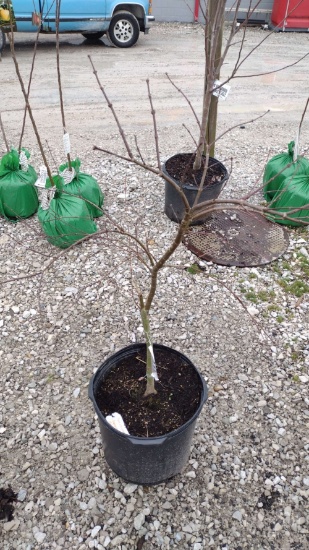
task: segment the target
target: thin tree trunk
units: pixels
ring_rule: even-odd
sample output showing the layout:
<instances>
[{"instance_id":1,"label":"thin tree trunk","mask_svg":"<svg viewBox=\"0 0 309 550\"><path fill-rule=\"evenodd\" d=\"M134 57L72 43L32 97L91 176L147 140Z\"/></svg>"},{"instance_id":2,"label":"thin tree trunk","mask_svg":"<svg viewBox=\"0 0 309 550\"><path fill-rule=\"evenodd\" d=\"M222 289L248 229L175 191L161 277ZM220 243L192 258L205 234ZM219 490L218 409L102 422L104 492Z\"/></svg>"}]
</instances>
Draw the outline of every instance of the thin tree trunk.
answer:
<instances>
[{"instance_id":1,"label":"thin tree trunk","mask_svg":"<svg viewBox=\"0 0 309 550\"><path fill-rule=\"evenodd\" d=\"M217 126L217 120L218 100L219 98L212 94L211 99L208 118L206 131L205 150L205 154L207 146L209 146L209 156L214 157L215 151L216 130ZM224 17L222 17L222 22L220 26L219 34L217 44L215 55L215 59L214 76L215 80L220 80L220 64L222 48ZM215 12L215 4L214 0L209 0L210 4L210 20L214 22Z\"/></svg>"},{"instance_id":2,"label":"thin tree trunk","mask_svg":"<svg viewBox=\"0 0 309 550\"><path fill-rule=\"evenodd\" d=\"M152 394L156 394L157 392L155 388L155 379L153 375L152 360L153 362L152 356L150 351L152 344L150 335L150 331L149 312L145 309L144 302L142 296L140 296L140 311L146 342L147 355L146 362L146 391L145 389L144 397L148 396Z\"/></svg>"}]
</instances>

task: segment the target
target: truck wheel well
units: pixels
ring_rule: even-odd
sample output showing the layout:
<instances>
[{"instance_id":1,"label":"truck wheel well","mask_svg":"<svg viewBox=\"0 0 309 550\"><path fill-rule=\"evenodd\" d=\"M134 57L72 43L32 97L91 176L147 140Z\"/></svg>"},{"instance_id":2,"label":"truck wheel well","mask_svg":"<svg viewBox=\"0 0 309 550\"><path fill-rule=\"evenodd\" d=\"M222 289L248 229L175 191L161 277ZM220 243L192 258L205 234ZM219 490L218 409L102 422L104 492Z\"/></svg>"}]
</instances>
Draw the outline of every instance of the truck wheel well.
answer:
<instances>
[{"instance_id":1,"label":"truck wheel well","mask_svg":"<svg viewBox=\"0 0 309 550\"><path fill-rule=\"evenodd\" d=\"M135 16L139 23L140 28L141 32L145 30L144 25L145 13L143 8L139 5L129 4L123 3L117 5L114 10L113 15L120 11L126 11L131 13Z\"/></svg>"}]
</instances>

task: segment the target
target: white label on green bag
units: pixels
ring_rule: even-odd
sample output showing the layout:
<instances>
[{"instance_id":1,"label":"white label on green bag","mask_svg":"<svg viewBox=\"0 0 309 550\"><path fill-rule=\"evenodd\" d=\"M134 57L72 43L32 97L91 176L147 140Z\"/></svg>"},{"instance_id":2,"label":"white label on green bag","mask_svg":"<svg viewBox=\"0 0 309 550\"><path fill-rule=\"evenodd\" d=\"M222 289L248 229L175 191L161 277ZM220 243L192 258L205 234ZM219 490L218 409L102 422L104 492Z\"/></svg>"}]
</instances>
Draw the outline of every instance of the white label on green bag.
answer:
<instances>
[{"instance_id":1,"label":"white label on green bag","mask_svg":"<svg viewBox=\"0 0 309 550\"><path fill-rule=\"evenodd\" d=\"M19 156L19 160L22 171L28 171L28 165L29 167L28 160L28 159L24 151L21 151L20 155Z\"/></svg>"},{"instance_id":2,"label":"white label on green bag","mask_svg":"<svg viewBox=\"0 0 309 550\"><path fill-rule=\"evenodd\" d=\"M65 132L63 136L63 142L64 150L65 154L70 154L70 140L69 133Z\"/></svg>"},{"instance_id":3,"label":"white label on green bag","mask_svg":"<svg viewBox=\"0 0 309 550\"><path fill-rule=\"evenodd\" d=\"M63 178L65 185L66 185L72 182L76 174L74 168L70 168L72 169L70 170L67 168L61 172L61 177Z\"/></svg>"},{"instance_id":4,"label":"white label on green bag","mask_svg":"<svg viewBox=\"0 0 309 550\"><path fill-rule=\"evenodd\" d=\"M35 186L41 188L45 188L47 176L47 169L44 165L40 167L39 176L35 184Z\"/></svg>"}]
</instances>

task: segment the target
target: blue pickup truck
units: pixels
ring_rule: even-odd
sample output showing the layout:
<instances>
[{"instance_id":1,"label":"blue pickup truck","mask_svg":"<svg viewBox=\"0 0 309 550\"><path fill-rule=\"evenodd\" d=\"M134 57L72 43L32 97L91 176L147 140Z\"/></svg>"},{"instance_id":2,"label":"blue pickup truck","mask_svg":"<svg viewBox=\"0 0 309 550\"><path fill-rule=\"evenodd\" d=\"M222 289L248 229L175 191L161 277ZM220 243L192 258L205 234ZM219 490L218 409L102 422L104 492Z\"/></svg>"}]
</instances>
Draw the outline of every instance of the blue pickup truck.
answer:
<instances>
[{"instance_id":1,"label":"blue pickup truck","mask_svg":"<svg viewBox=\"0 0 309 550\"><path fill-rule=\"evenodd\" d=\"M39 27L41 33L56 33L56 25L57 3L59 7L59 33L80 33L89 40L97 40L106 33L114 45L121 48L131 47L137 42L140 32L149 33L149 23L155 19L151 14L151 0L131 0L124 2L117 0L60 0L8 0L4 1L0 0L0 53L5 44L5 33L9 31L12 23L15 32L29 32L36 33Z\"/></svg>"}]
</instances>

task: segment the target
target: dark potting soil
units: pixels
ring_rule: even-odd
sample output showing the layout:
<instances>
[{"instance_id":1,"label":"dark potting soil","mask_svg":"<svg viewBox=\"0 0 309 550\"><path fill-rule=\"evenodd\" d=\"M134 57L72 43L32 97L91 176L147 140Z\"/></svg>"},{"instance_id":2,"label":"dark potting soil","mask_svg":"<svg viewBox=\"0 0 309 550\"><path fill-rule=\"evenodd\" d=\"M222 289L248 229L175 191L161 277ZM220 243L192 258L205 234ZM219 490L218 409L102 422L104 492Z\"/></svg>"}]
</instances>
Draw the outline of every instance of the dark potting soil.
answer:
<instances>
[{"instance_id":1,"label":"dark potting soil","mask_svg":"<svg viewBox=\"0 0 309 550\"><path fill-rule=\"evenodd\" d=\"M141 437L153 437L166 434L181 426L192 418L199 406L201 394L201 383L197 372L178 357L162 350L155 351L156 364L159 380L156 384L157 394L143 398L146 386L145 374L146 362L146 351L143 351L138 355L120 360L118 364L112 368L95 393L96 402L104 416L117 412L122 416L130 435Z\"/></svg>"},{"instance_id":2,"label":"dark potting soil","mask_svg":"<svg viewBox=\"0 0 309 550\"><path fill-rule=\"evenodd\" d=\"M202 162L202 167L198 170L193 170L193 166L196 154L186 153L175 155L167 160L165 164L165 168L169 175L182 184L195 186L199 186L202 178L205 162ZM204 187L210 186L220 181L224 178L225 174L221 163L215 159L210 158L204 183Z\"/></svg>"},{"instance_id":3,"label":"dark potting soil","mask_svg":"<svg viewBox=\"0 0 309 550\"><path fill-rule=\"evenodd\" d=\"M14 508L12 503L16 501L17 499L17 494L13 492L13 491L10 486L8 488L4 489L5 488L0 488L0 520L11 521L13 518L13 514Z\"/></svg>"}]
</instances>

